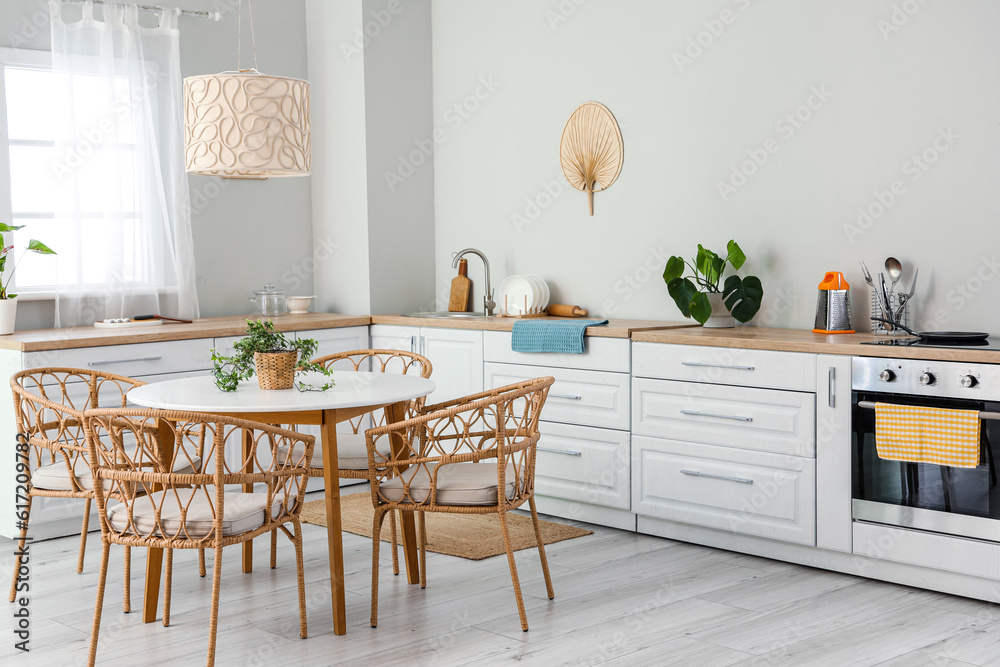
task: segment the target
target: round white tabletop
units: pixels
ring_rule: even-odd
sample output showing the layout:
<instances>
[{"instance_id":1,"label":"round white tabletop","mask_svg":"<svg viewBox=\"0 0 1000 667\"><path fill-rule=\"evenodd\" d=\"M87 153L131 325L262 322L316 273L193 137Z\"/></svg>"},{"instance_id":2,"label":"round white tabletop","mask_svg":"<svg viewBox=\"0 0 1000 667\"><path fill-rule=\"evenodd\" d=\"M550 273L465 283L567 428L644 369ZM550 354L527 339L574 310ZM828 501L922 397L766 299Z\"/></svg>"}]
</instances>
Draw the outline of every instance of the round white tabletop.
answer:
<instances>
[{"instance_id":1,"label":"round white tabletop","mask_svg":"<svg viewBox=\"0 0 1000 667\"><path fill-rule=\"evenodd\" d=\"M336 386L325 391L300 391L294 388L286 390L260 390L256 378L241 383L235 392L225 392L218 389L211 376L194 377L156 382L132 389L128 394L129 402L144 407L201 412L221 412L226 413L324 410L374 406L400 402L428 395L436 388L433 381L418 376L368 372L334 371L331 376ZM302 380L314 386L320 386L327 381L322 375L306 373L301 376Z\"/></svg>"}]
</instances>

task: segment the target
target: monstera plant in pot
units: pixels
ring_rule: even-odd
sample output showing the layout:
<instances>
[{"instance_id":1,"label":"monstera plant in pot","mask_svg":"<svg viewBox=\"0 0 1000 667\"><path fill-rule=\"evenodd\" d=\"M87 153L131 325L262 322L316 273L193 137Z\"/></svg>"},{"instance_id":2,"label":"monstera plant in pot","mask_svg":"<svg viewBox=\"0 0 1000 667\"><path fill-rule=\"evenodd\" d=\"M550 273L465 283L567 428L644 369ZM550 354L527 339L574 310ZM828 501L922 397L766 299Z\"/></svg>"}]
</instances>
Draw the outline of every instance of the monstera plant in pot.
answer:
<instances>
[{"instance_id":1,"label":"monstera plant in pot","mask_svg":"<svg viewBox=\"0 0 1000 667\"><path fill-rule=\"evenodd\" d=\"M14 330L17 303L16 299L17 295L9 293L10 282L13 277L16 268L27 252L52 255L57 253L36 239L31 239L19 258L16 259L9 271L5 271L8 256L14 248L13 244L8 245L5 237L0 243L0 296L0 335L12 334ZM0 223L0 235L22 229L23 225L17 226Z\"/></svg>"},{"instance_id":2,"label":"monstera plant in pot","mask_svg":"<svg viewBox=\"0 0 1000 667\"><path fill-rule=\"evenodd\" d=\"M763 293L761 282L756 276L742 277L732 274L722 283L723 273L728 265L738 271L746 261L746 256L734 240L730 240L724 257L698 244L698 253L691 263L678 256L669 257L662 275L669 293L684 316L693 318L706 327L734 327L736 320L744 323L750 321L760 309ZM684 275L686 267L690 269L689 275Z\"/></svg>"}]
</instances>

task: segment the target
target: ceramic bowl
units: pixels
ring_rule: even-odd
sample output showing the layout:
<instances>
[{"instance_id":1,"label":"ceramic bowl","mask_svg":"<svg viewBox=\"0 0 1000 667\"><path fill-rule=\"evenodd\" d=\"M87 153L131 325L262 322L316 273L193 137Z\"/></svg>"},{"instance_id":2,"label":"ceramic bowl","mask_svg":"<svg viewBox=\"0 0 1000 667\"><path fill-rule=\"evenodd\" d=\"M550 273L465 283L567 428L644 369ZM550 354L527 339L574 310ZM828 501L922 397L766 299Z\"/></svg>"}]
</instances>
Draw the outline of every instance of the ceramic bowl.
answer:
<instances>
[{"instance_id":1,"label":"ceramic bowl","mask_svg":"<svg viewBox=\"0 0 1000 667\"><path fill-rule=\"evenodd\" d=\"M317 296L313 295L311 296L294 296L286 297L286 305L289 313L296 314L308 313L311 302Z\"/></svg>"}]
</instances>

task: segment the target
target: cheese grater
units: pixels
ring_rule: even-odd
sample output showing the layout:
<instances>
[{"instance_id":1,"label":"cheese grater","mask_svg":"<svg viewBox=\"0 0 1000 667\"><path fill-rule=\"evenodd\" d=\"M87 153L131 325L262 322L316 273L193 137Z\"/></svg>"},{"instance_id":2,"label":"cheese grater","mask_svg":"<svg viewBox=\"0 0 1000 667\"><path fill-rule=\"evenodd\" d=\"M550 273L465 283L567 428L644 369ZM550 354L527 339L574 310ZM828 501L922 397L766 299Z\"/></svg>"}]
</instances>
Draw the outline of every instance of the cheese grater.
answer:
<instances>
[{"instance_id":1,"label":"cheese grater","mask_svg":"<svg viewBox=\"0 0 1000 667\"><path fill-rule=\"evenodd\" d=\"M843 333L855 333L851 325L850 312L850 286L841 272L827 272L819 286L814 333L836 334Z\"/></svg>"}]
</instances>

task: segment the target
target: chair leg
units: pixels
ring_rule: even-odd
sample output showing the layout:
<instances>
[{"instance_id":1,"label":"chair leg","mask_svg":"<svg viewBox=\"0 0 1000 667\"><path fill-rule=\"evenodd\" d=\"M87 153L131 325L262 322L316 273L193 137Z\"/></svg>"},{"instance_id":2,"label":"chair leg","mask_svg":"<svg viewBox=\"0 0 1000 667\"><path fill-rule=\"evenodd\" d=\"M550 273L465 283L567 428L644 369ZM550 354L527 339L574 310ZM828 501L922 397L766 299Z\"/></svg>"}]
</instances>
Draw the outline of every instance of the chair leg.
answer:
<instances>
[{"instance_id":1,"label":"chair leg","mask_svg":"<svg viewBox=\"0 0 1000 667\"><path fill-rule=\"evenodd\" d=\"M172 584L172 573L173 549L165 549L166 554L164 592L164 601L162 623L164 627L169 627Z\"/></svg>"},{"instance_id":2,"label":"chair leg","mask_svg":"<svg viewBox=\"0 0 1000 667\"><path fill-rule=\"evenodd\" d=\"M501 511L499 517L504 543L508 558L509 567L520 618L521 627L524 632L528 632L528 627L519 580L517 573L513 550L511 545L508 526L505 512Z\"/></svg>"},{"instance_id":3,"label":"chair leg","mask_svg":"<svg viewBox=\"0 0 1000 667\"><path fill-rule=\"evenodd\" d=\"M218 622L218 615L222 570L222 546L217 546L214 550L213 581L212 590L212 603L210 619L210 631L208 651L206 667L214 667Z\"/></svg>"},{"instance_id":4,"label":"chair leg","mask_svg":"<svg viewBox=\"0 0 1000 667\"><path fill-rule=\"evenodd\" d=\"M199 574L202 578L206 576L206 571L205 548L198 548L199 566Z\"/></svg>"},{"instance_id":5,"label":"chair leg","mask_svg":"<svg viewBox=\"0 0 1000 667\"><path fill-rule=\"evenodd\" d=\"M277 549L277 529L271 531L270 558L270 565L271 569L276 569Z\"/></svg>"},{"instance_id":6,"label":"chair leg","mask_svg":"<svg viewBox=\"0 0 1000 667\"><path fill-rule=\"evenodd\" d=\"M398 576L399 572L399 566L396 531L396 511L390 511L388 514L389 518L391 538L392 562L393 570L393 574Z\"/></svg>"},{"instance_id":7,"label":"chair leg","mask_svg":"<svg viewBox=\"0 0 1000 667\"><path fill-rule=\"evenodd\" d=\"M77 572L82 573L83 569L87 542L91 504L91 498L86 498L85 503L81 531L81 537L77 567Z\"/></svg>"},{"instance_id":8,"label":"chair leg","mask_svg":"<svg viewBox=\"0 0 1000 667\"><path fill-rule=\"evenodd\" d=\"M308 634L307 627L303 557L301 522L297 516L293 521L294 535L293 542L295 549L297 573L297 579L299 602L300 624L300 638L307 638Z\"/></svg>"},{"instance_id":9,"label":"chair leg","mask_svg":"<svg viewBox=\"0 0 1000 667\"><path fill-rule=\"evenodd\" d=\"M96 657L106 582L110 547L110 543L102 540L102 557L100 569L96 602L88 660L88 667L94 667L96 661Z\"/></svg>"},{"instance_id":10,"label":"chair leg","mask_svg":"<svg viewBox=\"0 0 1000 667\"><path fill-rule=\"evenodd\" d=\"M16 553L9 596L9 602L14 602L17 591L18 577L22 564L22 555L24 552L27 540L28 522L30 519L30 514L32 499L30 492L28 497L27 504L25 519L21 524L21 528L18 546Z\"/></svg>"},{"instance_id":11,"label":"chair leg","mask_svg":"<svg viewBox=\"0 0 1000 667\"><path fill-rule=\"evenodd\" d=\"M425 589L427 584L426 579L426 541L425 512L418 512L418 541L419 563L419 575L421 588Z\"/></svg>"},{"instance_id":12,"label":"chair leg","mask_svg":"<svg viewBox=\"0 0 1000 667\"><path fill-rule=\"evenodd\" d=\"M528 498L536 539L537 547L539 554L546 586L548 599L554 599L554 592L547 561L543 539L541 534L540 525L535 505L534 497Z\"/></svg>"},{"instance_id":13,"label":"chair leg","mask_svg":"<svg viewBox=\"0 0 1000 667\"><path fill-rule=\"evenodd\" d=\"M373 553L372 568L372 583L371 606L371 614L370 623L373 628L377 627L378 595L378 586L380 533L382 524L387 510L376 508L373 523L372 555Z\"/></svg>"},{"instance_id":14,"label":"chair leg","mask_svg":"<svg viewBox=\"0 0 1000 667\"><path fill-rule=\"evenodd\" d=\"M131 547L126 546L124 549L123 582L123 613L130 613L131 609L130 602L130 590L131 568Z\"/></svg>"}]
</instances>

